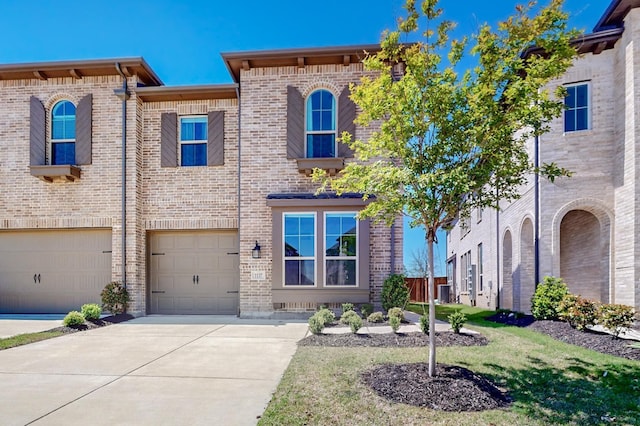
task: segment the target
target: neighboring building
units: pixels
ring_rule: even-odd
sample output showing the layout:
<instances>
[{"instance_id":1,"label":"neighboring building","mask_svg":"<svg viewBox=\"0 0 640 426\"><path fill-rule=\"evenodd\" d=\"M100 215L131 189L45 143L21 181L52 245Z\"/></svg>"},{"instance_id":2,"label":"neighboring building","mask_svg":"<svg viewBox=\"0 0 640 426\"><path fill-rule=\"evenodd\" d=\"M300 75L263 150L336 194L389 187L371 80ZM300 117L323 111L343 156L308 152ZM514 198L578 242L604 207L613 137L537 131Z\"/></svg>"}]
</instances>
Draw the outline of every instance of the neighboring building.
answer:
<instances>
[{"instance_id":1,"label":"neighboring building","mask_svg":"<svg viewBox=\"0 0 640 426\"><path fill-rule=\"evenodd\" d=\"M578 46L581 55L563 77L550 86L564 85L568 92L565 115L551 123L551 131L528 145L531 159L541 164L553 162L574 172L572 178L560 178L553 182L532 176L521 190L522 198L511 203L503 203L499 212L492 210L476 211L463 223L458 222L447 236L448 276L460 302L485 307L497 307L529 312L536 284L547 274L564 278L571 292L599 301L626 304L640 310L640 151L640 125L636 119L640 110L640 0L613 0L591 34L585 35Z\"/></svg>"},{"instance_id":2,"label":"neighboring building","mask_svg":"<svg viewBox=\"0 0 640 426\"><path fill-rule=\"evenodd\" d=\"M132 298L129 311L134 314L238 314L244 317L263 317L313 310L320 304L378 302L382 283L389 273L402 271L402 220L390 228L368 221L355 221L355 214L365 204L357 194L315 194L316 188L309 175L314 166L336 174L353 153L337 139L344 129L364 139L372 129L355 127L356 107L348 98L348 85L366 74L361 61L365 50L375 51L377 46L346 47L231 53L223 55L235 84L173 87L165 86L142 58L6 65L0 66L0 181L0 313L57 313L79 308L82 303L99 302L101 289L110 281L125 281Z\"/></svg>"}]
</instances>

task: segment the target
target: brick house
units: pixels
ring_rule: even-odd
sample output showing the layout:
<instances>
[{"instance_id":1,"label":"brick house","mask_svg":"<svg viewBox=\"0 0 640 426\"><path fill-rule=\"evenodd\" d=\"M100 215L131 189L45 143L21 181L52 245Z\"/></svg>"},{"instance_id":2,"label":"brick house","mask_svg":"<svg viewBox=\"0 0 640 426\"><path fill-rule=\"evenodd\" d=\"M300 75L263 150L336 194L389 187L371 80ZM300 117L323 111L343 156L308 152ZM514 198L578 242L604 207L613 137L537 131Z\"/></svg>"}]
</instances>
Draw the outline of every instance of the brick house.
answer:
<instances>
[{"instance_id":1,"label":"brick house","mask_svg":"<svg viewBox=\"0 0 640 426\"><path fill-rule=\"evenodd\" d=\"M640 61L640 0L613 0L591 33L584 35L577 47L581 54L574 64L553 86L564 85L568 92L564 116L551 122L551 131L528 144L531 160L539 164L553 162L574 172L572 178L561 178L553 182L532 176L520 192L523 198L511 203L503 203L499 211L487 209L473 212L468 219L458 222L447 235L448 281L460 302L486 307L497 307L529 312L536 284L547 274L564 278L571 292L603 302L627 304L640 310L640 235L638 228L640 189L638 182L640 155L636 141L640 135L636 117L640 106L640 86L638 80Z\"/></svg>"},{"instance_id":2,"label":"brick house","mask_svg":"<svg viewBox=\"0 0 640 426\"><path fill-rule=\"evenodd\" d=\"M371 130L354 126L356 107L348 98L348 85L365 74L361 59L377 45L231 53L222 55L235 83L167 87L142 58L0 65L0 178L0 313L64 313L88 302L98 302L101 289L110 281L125 281L132 298L129 311L134 314L237 314L244 317L272 317L313 310L320 304L377 302L383 279L393 271L402 271L402 220L390 228L368 221L355 221L355 214L364 204L358 194L318 194L309 174L314 166L336 173L353 154L337 137L345 129L364 139Z\"/></svg>"}]
</instances>

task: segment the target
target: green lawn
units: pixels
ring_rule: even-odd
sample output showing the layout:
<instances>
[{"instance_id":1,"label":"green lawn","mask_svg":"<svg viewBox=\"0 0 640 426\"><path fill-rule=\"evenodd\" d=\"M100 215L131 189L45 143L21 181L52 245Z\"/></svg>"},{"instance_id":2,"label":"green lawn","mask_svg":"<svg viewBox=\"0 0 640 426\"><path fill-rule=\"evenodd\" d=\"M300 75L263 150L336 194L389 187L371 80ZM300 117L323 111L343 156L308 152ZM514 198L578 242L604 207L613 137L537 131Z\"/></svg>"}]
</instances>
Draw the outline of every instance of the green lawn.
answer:
<instances>
[{"instance_id":1,"label":"green lawn","mask_svg":"<svg viewBox=\"0 0 640 426\"><path fill-rule=\"evenodd\" d=\"M442 319L455 310L462 309L471 321L466 326L482 333L491 341L486 347L459 347L437 348L437 362L459 365L483 374L508 391L514 401L510 408L476 413L446 413L389 402L379 397L360 381L360 373L377 364L427 362L428 349L299 347L272 400L260 421L260 425L323 425L327 424L350 425L428 424L463 425L640 424L640 363L602 354L566 344L534 331L487 322L483 318L493 313L478 308L440 305L437 309L437 316ZM612 423L606 419L616 418Z\"/></svg>"},{"instance_id":2,"label":"green lawn","mask_svg":"<svg viewBox=\"0 0 640 426\"><path fill-rule=\"evenodd\" d=\"M0 350L7 349L40 341L60 336L64 334L64 333L58 331L52 332L44 331L46 332L42 332L23 334L19 335L0 339Z\"/></svg>"}]
</instances>

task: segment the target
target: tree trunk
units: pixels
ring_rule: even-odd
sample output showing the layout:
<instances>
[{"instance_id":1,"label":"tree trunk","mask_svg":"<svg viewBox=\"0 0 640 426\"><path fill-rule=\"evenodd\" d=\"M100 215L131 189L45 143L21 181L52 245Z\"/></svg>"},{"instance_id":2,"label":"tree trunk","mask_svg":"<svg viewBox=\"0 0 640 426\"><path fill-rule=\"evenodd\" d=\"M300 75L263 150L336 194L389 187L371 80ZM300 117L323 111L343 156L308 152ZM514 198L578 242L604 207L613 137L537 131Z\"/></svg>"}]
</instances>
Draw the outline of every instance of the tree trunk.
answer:
<instances>
[{"instance_id":1,"label":"tree trunk","mask_svg":"<svg viewBox=\"0 0 640 426\"><path fill-rule=\"evenodd\" d=\"M426 236L428 259L428 273L429 317L429 353L428 372L430 377L434 377L436 369L436 356L435 333L435 303L433 287L434 287L434 250L435 230L432 228L428 228L427 231Z\"/></svg>"}]
</instances>

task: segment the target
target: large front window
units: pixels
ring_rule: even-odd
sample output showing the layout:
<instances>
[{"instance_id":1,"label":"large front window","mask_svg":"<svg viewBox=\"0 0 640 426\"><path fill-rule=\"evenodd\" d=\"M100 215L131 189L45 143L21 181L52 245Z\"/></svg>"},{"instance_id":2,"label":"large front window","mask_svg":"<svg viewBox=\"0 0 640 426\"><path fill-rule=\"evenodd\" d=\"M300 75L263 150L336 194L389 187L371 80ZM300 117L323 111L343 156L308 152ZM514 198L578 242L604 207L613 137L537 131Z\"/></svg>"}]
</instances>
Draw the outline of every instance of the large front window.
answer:
<instances>
[{"instance_id":1,"label":"large front window","mask_svg":"<svg viewBox=\"0 0 640 426\"><path fill-rule=\"evenodd\" d=\"M323 158L336 156L336 101L334 95L326 89L315 90L307 99L306 108L306 158Z\"/></svg>"},{"instance_id":2,"label":"large front window","mask_svg":"<svg viewBox=\"0 0 640 426\"><path fill-rule=\"evenodd\" d=\"M52 110L51 131L51 165L71 165L75 164L76 113L76 107L72 102L64 100L55 104Z\"/></svg>"},{"instance_id":3,"label":"large front window","mask_svg":"<svg viewBox=\"0 0 640 426\"><path fill-rule=\"evenodd\" d=\"M180 120L180 166L207 166L207 156L208 122L207 117L182 117Z\"/></svg>"},{"instance_id":4,"label":"large front window","mask_svg":"<svg viewBox=\"0 0 640 426\"><path fill-rule=\"evenodd\" d=\"M580 84L570 85L566 87L567 93L565 100L564 125L564 132L570 132L590 129L589 128L589 85L585 83Z\"/></svg>"},{"instance_id":5,"label":"large front window","mask_svg":"<svg viewBox=\"0 0 640 426\"><path fill-rule=\"evenodd\" d=\"M355 286L357 282L357 248L358 244L357 231L357 222L355 213L326 213L325 218L325 280L327 286Z\"/></svg>"},{"instance_id":6,"label":"large front window","mask_svg":"<svg viewBox=\"0 0 640 426\"><path fill-rule=\"evenodd\" d=\"M314 286L316 281L315 277L316 273L315 263L316 249L316 218L315 213L284 213L284 284L287 286Z\"/></svg>"}]
</instances>

